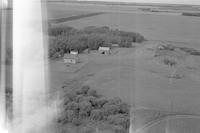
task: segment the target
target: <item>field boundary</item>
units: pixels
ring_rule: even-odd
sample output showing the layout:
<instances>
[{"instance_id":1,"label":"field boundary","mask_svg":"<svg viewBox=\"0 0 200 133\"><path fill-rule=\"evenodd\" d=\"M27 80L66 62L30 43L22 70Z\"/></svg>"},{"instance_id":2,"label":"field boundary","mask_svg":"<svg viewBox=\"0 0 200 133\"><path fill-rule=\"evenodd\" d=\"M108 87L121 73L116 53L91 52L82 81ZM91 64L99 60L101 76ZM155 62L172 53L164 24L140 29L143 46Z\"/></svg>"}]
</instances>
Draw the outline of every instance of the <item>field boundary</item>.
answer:
<instances>
[{"instance_id":1,"label":"field boundary","mask_svg":"<svg viewBox=\"0 0 200 133\"><path fill-rule=\"evenodd\" d=\"M144 130L153 126L160 123L161 122L166 120L177 119L184 119L184 118L188 119L186 118L191 119L200 119L200 116L198 115L169 115L164 117L163 117L152 121L144 125L144 126L140 128L135 130L135 133L143 133Z\"/></svg>"},{"instance_id":2,"label":"field boundary","mask_svg":"<svg viewBox=\"0 0 200 133\"><path fill-rule=\"evenodd\" d=\"M69 21L71 21L84 18L89 17L100 15L107 13L108 12L97 12L93 13L85 14L81 15L73 16L65 18L50 19L49 22L52 23L56 24L57 23L61 23Z\"/></svg>"}]
</instances>

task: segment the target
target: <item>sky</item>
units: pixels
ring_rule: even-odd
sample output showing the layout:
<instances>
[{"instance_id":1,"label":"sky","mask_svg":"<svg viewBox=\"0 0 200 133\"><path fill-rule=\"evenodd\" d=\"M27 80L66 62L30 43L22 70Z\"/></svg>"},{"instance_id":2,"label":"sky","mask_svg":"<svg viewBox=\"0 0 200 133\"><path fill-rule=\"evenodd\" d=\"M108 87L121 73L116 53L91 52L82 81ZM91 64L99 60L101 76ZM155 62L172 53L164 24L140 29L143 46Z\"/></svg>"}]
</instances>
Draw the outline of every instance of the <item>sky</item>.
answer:
<instances>
[{"instance_id":1,"label":"sky","mask_svg":"<svg viewBox=\"0 0 200 133\"><path fill-rule=\"evenodd\" d=\"M200 5L200 0L94 0L97 1L110 1L125 2L130 2L145 3L161 3L176 4L189 4L196 5L196 4ZM86 0L89 1L91 0Z\"/></svg>"}]
</instances>

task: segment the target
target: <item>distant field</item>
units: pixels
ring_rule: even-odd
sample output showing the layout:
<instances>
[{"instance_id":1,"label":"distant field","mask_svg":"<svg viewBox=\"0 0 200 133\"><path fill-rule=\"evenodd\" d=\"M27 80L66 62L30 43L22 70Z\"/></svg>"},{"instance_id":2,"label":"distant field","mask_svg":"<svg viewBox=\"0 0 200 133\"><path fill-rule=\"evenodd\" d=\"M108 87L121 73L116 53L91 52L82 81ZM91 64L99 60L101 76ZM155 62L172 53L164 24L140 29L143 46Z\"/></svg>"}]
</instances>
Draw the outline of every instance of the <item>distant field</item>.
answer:
<instances>
[{"instance_id":1,"label":"distant field","mask_svg":"<svg viewBox=\"0 0 200 133\"><path fill-rule=\"evenodd\" d=\"M98 92L108 98L119 96L124 101L139 109L140 114L134 113L139 127L151 121L155 122L149 127L137 133L175 133L199 133L199 128L200 120L198 119L183 118L179 119L165 119L156 123L155 118L162 116L163 111L172 112L176 112L178 114L190 113L200 115L200 92L199 88L200 84L200 59L199 53L195 55L189 54L191 52L197 52L193 49L184 49L173 52L160 51L162 56L156 58L153 49L157 44L170 44L178 46L183 46L192 47L196 49L200 49L200 41L199 37L200 33L200 19L197 17L182 16L180 12L191 9L187 6L183 6L179 8L168 6L158 7L166 11L171 10L178 10L178 13L160 12L153 12L153 13L138 11L137 8L141 8L141 6L131 6L83 4L72 3L68 4L65 3L59 4L57 2L56 6L50 5L57 9L52 11L51 18L69 18L74 15L76 16L97 12L109 12L106 14L102 14L95 16L87 17L61 23L57 24L72 26L76 28L83 28L87 26L108 26L111 28L141 33L146 39L154 41L147 41L135 48L116 48L113 55L100 55L95 50L88 54L80 54L81 61L83 62L71 67L64 64L62 60L53 61L50 63L51 69L51 82L52 86L56 91L63 83L75 89L84 84L89 85ZM169 61L174 61L179 65L171 66L167 66L164 62L166 58ZM70 68L74 68L80 64L81 68L74 72L69 72ZM69 16L65 15L65 11L69 11ZM148 109L142 112L140 108L144 108ZM63 11L59 15L59 9Z\"/></svg>"},{"instance_id":2,"label":"distant field","mask_svg":"<svg viewBox=\"0 0 200 133\"><path fill-rule=\"evenodd\" d=\"M71 21L84 18L95 16L100 15L105 13L103 12L97 12L95 13L91 13L78 15L70 16L63 18L52 19L48 22L54 23L53 24L66 22L67 21Z\"/></svg>"},{"instance_id":3,"label":"distant field","mask_svg":"<svg viewBox=\"0 0 200 133\"><path fill-rule=\"evenodd\" d=\"M62 24L72 26L78 28L82 28L86 26L109 26L112 28L117 28L122 30L133 31L138 32L144 35L147 39L152 40L158 40L167 41L180 42L185 43L197 48L199 47L200 39L199 41L200 29L200 25L199 27L200 19L197 17L189 17L181 16L181 14L173 13L158 13L160 12L152 13L147 13L140 11L138 11L136 7L127 6L93 5L72 3L68 4L56 4L55 8L59 9L60 8L63 13L59 17L67 17L67 15L65 16L64 13L70 10L72 14L74 10L74 14L80 15L80 12L96 12L103 11L110 12L107 14L103 14L96 16L89 17L76 20L63 23L59 23ZM57 18L56 12L54 16L54 10L51 10L54 17L52 18Z\"/></svg>"},{"instance_id":4,"label":"distant field","mask_svg":"<svg viewBox=\"0 0 200 133\"><path fill-rule=\"evenodd\" d=\"M166 120L154 125L151 125L153 126L146 129L141 132L136 132L139 133L199 133L200 129L199 124L200 126L200 119L182 118L178 118L180 119L171 119L167 120L166 118Z\"/></svg>"}]
</instances>

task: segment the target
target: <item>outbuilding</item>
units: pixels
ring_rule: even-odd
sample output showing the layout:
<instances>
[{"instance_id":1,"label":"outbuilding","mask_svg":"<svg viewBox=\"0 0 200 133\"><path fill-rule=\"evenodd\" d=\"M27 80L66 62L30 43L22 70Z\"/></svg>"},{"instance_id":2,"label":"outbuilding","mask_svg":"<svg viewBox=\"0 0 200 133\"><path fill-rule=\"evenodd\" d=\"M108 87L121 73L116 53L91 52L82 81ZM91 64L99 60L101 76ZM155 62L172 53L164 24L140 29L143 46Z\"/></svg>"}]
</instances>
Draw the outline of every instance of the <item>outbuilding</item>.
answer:
<instances>
[{"instance_id":1,"label":"outbuilding","mask_svg":"<svg viewBox=\"0 0 200 133\"><path fill-rule=\"evenodd\" d=\"M112 52L111 51L110 47L99 47L98 51L102 54L108 55Z\"/></svg>"},{"instance_id":2,"label":"outbuilding","mask_svg":"<svg viewBox=\"0 0 200 133\"><path fill-rule=\"evenodd\" d=\"M77 55L71 54L65 54L64 57L64 63L71 64L77 64L79 61L79 57Z\"/></svg>"},{"instance_id":3,"label":"outbuilding","mask_svg":"<svg viewBox=\"0 0 200 133\"><path fill-rule=\"evenodd\" d=\"M119 44L115 43L113 43L111 44L112 48L118 48L119 46Z\"/></svg>"},{"instance_id":4,"label":"outbuilding","mask_svg":"<svg viewBox=\"0 0 200 133\"><path fill-rule=\"evenodd\" d=\"M78 51L70 51L70 54L78 56Z\"/></svg>"}]
</instances>

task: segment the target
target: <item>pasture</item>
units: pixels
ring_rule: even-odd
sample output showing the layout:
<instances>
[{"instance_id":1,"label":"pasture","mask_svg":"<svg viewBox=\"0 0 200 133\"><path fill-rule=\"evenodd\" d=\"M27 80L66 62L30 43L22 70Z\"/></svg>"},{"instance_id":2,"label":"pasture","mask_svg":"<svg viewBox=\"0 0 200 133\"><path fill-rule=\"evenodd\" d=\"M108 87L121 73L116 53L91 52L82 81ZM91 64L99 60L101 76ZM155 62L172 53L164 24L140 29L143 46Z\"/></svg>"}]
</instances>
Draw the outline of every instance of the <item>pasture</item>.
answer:
<instances>
[{"instance_id":1,"label":"pasture","mask_svg":"<svg viewBox=\"0 0 200 133\"><path fill-rule=\"evenodd\" d=\"M81 68L74 72L70 72L63 62L63 60L51 61L50 64L50 78L52 87L56 90L60 89L63 83L68 87L76 89L81 87L83 85L89 85L103 95L109 98L118 96L124 101L132 105L139 113L141 108L146 108L145 113L141 113L141 118L142 127L149 117L154 123L154 117L150 116L156 112L149 110L157 110L162 112L159 115L166 111L167 112L175 112L178 114L185 114L200 115L200 92L199 88L200 84L200 56L195 55L191 55L179 49L173 52L160 51L161 55L157 57L155 55L156 52L154 48L158 44L171 44L178 47L190 47L196 49L200 49L200 39L199 41L200 29L199 25L200 21L200 18L196 17L182 16L181 12L190 9L185 9L184 6L179 9L173 9L170 7L158 7L165 10L170 9L170 13L162 12L151 13L139 11L138 6L100 5L91 4L69 3L57 3L56 6L51 3L49 7L49 14L51 14L51 18L67 18L77 14L77 16L98 12L105 12L107 13L94 16L77 19L72 21L68 21L55 24L58 25L66 25L81 29L87 26L107 26L111 28L134 32L138 32L145 36L148 41L133 48L116 48L116 54L107 56L92 53L86 54L80 54L80 58L82 58L85 63L81 63ZM146 128L139 133L163 133L168 131L170 132L183 133L181 132L195 133L199 131L199 120L191 118L177 118L175 119L165 120L161 121L150 127ZM171 61L175 61L174 65L167 65ZM69 15L65 15L68 10ZM53 6L54 10L50 10ZM59 9L63 11L59 13Z\"/></svg>"},{"instance_id":2,"label":"pasture","mask_svg":"<svg viewBox=\"0 0 200 133\"><path fill-rule=\"evenodd\" d=\"M96 56L88 57L87 67L83 67L76 73L70 74L52 73L53 78L57 76L56 81L60 82L68 79L66 75L75 75L78 77L85 74L94 75L94 77L83 82L90 84L102 93L112 96L121 96L127 101L133 101L129 99L133 99L140 104L138 105L153 107L168 110L173 102L176 111L189 111L198 113L200 110L198 103L199 99L198 96L200 92L198 88L199 84L198 82L199 76L197 72L199 65L199 58L188 56L182 63L187 65L177 68L167 68L157 63L151 63L156 60L153 57L145 59L145 51L135 52L130 49L121 49L117 56L100 57ZM199 42L200 27L198 25L200 22L200 18L187 17L175 14L145 13L136 13L136 7L128 6L98 5L90 4L68 3L56 3L55 5L51 3L49 9L49 13L53 15L56 8L62 10L60 16L64 17L65 15L64 9L69 10L76 10L75 14L80 15L80 12L84 13L84 11L94 12L101 11L107 11L110 13L74 20L59 24L72 26L76 28L82 28L86 26L108 26L112 28L116 28L127 31L139 32L149 40L158 40L146 43L172 43L173 45L180 46L192 47L200 49ZM189 75L180 80L173 80L171 81L167 78L172 72L181 73L180 75ZM193 67L194 63L197 69L185 70L187 68ZM184 102L184 105L179 104ZM149 54L147 57L151 57ZM198 104L194 106L193 104ZM56 17L56 15L52 17Z\"/></svg>"}]
</instances>

